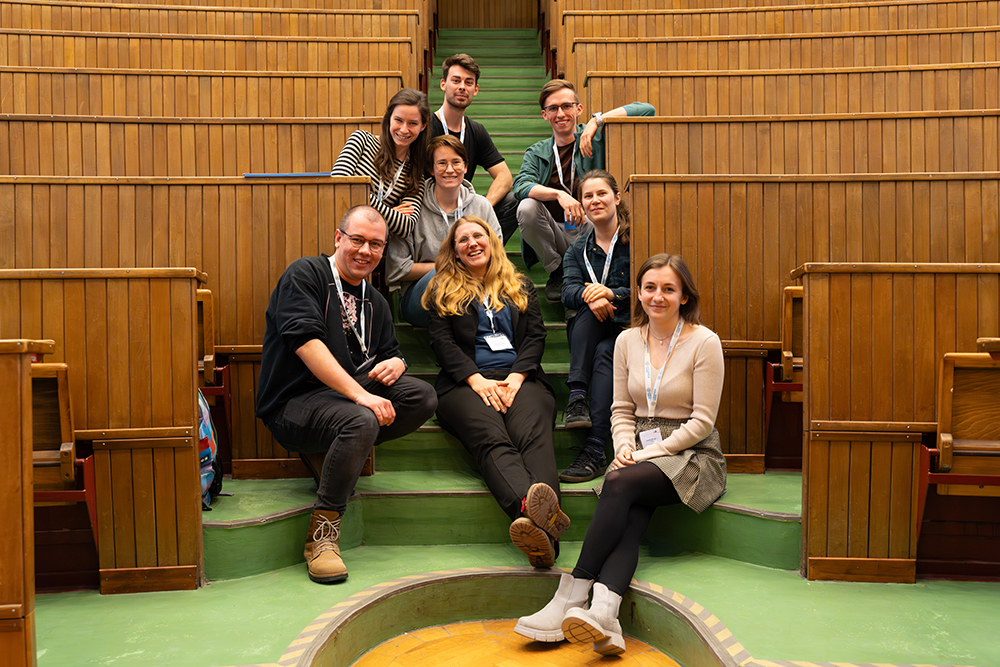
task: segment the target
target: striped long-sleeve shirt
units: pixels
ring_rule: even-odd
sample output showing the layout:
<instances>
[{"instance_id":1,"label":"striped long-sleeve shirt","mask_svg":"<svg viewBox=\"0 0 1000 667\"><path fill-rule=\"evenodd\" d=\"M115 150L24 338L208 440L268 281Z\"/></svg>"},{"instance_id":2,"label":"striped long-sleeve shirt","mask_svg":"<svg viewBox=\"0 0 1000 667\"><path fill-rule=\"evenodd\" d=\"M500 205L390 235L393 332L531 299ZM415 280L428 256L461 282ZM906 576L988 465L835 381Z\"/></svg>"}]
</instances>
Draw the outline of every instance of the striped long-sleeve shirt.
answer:
<instances>
[{"instance_id":1,"label":"striped long-sleeve shirt","mask_svg":"<svg viewBox=\"0 0 1000 667\"><path fill-rule=\"evenodd\" d=\"M348 139L340 153L331 172L331 176L367 176L371 178L368 201L386 220L389 232L405 238L412 230L419 217L423 190L423 175L420 175L420 190L416 195L403 197L404 183L409 176L412 165L407 161L395 183L383 181L375 168L374 160L380 145L379 138L364 130L356 130ZM391 208L402 203L413 204L414 212L407 217ZM392 170L394 175L399 167L399 161L394 158ZM379 187L381 183L384 197L379 201Z\"/></svg>"}]
</instances>

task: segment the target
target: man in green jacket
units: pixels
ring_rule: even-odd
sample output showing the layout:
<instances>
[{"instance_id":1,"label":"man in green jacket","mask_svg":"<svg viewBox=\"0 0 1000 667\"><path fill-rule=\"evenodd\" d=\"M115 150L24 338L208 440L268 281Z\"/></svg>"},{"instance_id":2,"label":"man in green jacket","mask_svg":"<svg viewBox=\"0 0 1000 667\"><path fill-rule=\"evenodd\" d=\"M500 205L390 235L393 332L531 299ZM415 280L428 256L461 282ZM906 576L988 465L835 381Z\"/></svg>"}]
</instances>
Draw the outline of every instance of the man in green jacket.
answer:
<instances>
[{"instance_id":1,"label":"man in green jacket","mask_svg":"<svg viewBox=\"0 0 1000 667\"><path fill-rule=\"evenodd\" d=\"M595 113L585 125L577 123L583 109L572 83L561 78L546 82L541 91L539 101L543 116L552 126L553 136L534 144L527 149L520 171L514 180L513 193L519 202L517 212L518 225L525 245L525 261L529 266L539 259L550 276L544 290L547 300L554 303L561 301L562 267L563 255L575 238L589 227L581 204L573 194L581 176L593 169L604 168L605 158L604 138L601 129L607 116L650 116L655 114L655 108L647 103L637 102L608 111Z\"/></svg>"}]
</instances>

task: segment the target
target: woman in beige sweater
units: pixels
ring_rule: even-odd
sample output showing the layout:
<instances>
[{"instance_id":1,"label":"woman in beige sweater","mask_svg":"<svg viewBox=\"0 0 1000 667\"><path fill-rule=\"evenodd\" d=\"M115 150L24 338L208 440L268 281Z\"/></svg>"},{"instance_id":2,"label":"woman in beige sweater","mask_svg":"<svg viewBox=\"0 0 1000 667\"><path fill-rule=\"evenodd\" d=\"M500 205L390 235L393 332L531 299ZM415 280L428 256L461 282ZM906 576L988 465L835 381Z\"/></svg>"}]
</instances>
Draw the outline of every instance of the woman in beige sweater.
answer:
<instances>
[{"instance_id":1,"label":"woman in beige sweater","mask_svg":"<svg viewBox=\"0 0 1000 667\"><path fill-rule=\"evenodd\" d=\"M631 328L619 336L615 346L612 433L616 456L605 477L600 499L572 575L563 574L555 598L538 613L519 619L515 632L539 641L594 641L594 650L604 655L616 655L625 651L621 627L617 619L619 605L637 566L640 540L657 506L681 503L700 513L725 492L725 461L714 425L723 388L724 370L721 343L716 334L700 324L698 293L687 265L679 255L658 254L645 261L636 275L641 309L635 309ZM592 583L595 594L589 610L584 609Z\"/></svg>"}]
</instances>

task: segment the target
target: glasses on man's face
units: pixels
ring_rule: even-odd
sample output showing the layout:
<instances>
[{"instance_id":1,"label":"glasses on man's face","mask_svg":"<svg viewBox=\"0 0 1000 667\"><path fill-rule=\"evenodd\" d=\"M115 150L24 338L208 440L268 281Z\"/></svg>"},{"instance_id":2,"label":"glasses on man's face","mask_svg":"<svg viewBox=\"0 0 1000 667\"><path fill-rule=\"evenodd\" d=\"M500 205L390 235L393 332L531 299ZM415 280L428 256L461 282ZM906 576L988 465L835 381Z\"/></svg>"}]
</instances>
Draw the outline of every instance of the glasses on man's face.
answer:
<instances>
[{"instance_id":1,"label":"glasses on man's face","mask_svg":"<svg viewBox=\"0 0 1000 667\"><path fill-rule=\"evenodd\" d=\"M346 237L350 242L354 249L360 249L367 243L371 252L378 253L385 249L386 243L381 240L370 240L358 235L352 235L341 232L342 236Z\"/></svg>"},{"instance_id":2,"label":"glasses on man's face","mask_svg":"<svg viewBox=\"0 0 1000 667\"><path fill-rule=\"evenodd\" d=\"M542 108L547 114L554 114L561 110L564 113L568 114L575 110L579 103L564 103L560 105L550 105Z\"/></svg>"}]
</instances>

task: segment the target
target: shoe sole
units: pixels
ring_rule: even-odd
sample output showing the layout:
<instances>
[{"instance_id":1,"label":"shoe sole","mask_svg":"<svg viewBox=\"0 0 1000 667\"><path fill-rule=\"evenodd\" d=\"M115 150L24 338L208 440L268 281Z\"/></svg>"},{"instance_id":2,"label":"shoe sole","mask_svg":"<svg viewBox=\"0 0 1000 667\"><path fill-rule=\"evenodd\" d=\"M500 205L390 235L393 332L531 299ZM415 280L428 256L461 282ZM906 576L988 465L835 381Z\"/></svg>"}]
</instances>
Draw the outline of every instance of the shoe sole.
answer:
<instances>
[{"instance_id":1,"label":"shoe sole","mask_svg":"<svg viewBox=\"0 0 1000 667\"><path fill-rule=\"evenodd\" d=\"M565 429L588 429L592 427L592 421L588 420L576 420L572 421L567 421L563 424Z\"/></svg>"},{"instance_id":2,"label":"shoe sole","mask_svg":"<svg viewBox=\"0 0 1000 667\"><path fill-rule=\"evenodd\" d=\"M309 575L310 580L316 583L325 584L331 584L346 581L348 577L348 572L343 574L335 575L327 577L317 577L310 574Z\"/></svg>"},{"instance_id":3,"label":"shoe sole","mask_svg":"<svg viewBox=\"0 0 1000 667\"><path fill-rule=\"evenodd\" d=\"M523 625L520 621L515 625L514 632L522 636L535 641L550 643L564 641L564 635L561 630L551 631L539 630Z\"/></svg>"},{"instance_id":4,"label":"shoe sole","mask_svg":"<svg viewBox=\"0 0 1000 667\"><path fill-rule=\"evenodd\" d=\"M560 481L571 483L578 483L590 481L602 476L605 472L599 471L590 476L569 476L561 473L559 476Z\"/></svg>"},{"instance_id":5,"label":"shoe sole","mask_svg":"<svg viewBox=\"0 0 1000 667\"><path fill-rule=\"evenodd\" d=\"M515 520L510 526L509 533L513 544L527 556L530 564L537 568L550 568L554 563L554 550L546 532L532 522L529 518L522 517Z\"/></svg>"},{"instance_id":6,"label":"shoe sole","mask_svg":"<svg viewBox=\"0 0 1000 667\"><path fill-rule=\"evenodd\" d=\"M554 539L558 539L571 524L571 520L560 508L557 494L548 484L538 483L529 488L526 499L526 512L533 523L545 531Z\"/></svg>"},{"instance_id":7,"label":"shoe sole","mask_svg":"<svg viewBox=\"0 0 1000 667\"><path fill-rule=\"evenodd\" d=\"M562 629L566 640L571 643L580 643L593 642L593 650L602 655L619 655L625 652L624 637L619 633L613 632L609 633L599 626L580 616L573 615L574 610L570 610L562 622Z\"/></svg>"}]
</instances>

